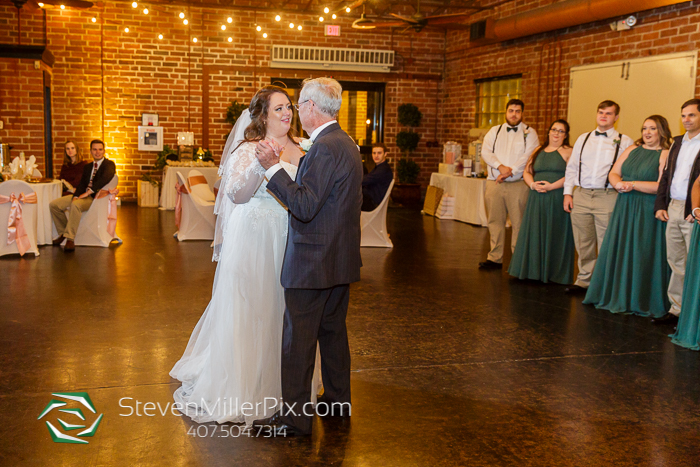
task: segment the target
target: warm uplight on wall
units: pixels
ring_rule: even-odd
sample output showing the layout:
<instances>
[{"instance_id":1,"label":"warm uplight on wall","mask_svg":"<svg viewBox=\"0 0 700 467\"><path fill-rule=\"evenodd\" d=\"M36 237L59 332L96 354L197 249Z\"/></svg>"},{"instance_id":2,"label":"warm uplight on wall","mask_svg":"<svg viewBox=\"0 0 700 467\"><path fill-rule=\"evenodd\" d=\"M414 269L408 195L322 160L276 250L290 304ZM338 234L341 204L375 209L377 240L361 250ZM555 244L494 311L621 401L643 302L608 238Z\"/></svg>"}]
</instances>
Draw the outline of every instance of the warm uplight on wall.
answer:
<instances>
[{"instance_id":1,"label":"warm uplight on wall","mask_svg":"<svg viewBox=\"0 0 700 467\"><path fill-rule=\"evenodd\" d=\"M348 13L352 12L351 11L351 8L350 7L346 7L345 11Z\"/></svg>"},{"instance_id":2,"label":"warm uplight on wall","mask_svg":"<svg viewBox=\"0 0 700 467\"><path fill-rule=\"evenodd\" d=\"M131 8L136 8L138 7L138 3L136 2L132 2L131 6L133 7Z\"/></svg>"},{"instance_id":3,"label":"warm uplight on wall","mask_svg":"<svg viewBox=\"0 0 700 467\"><path fill-rule=\"evenodd\" d=\"M163 35L161 34L159 34L158 37L159 40L162 40L163 39Z\"/></svg>"},{"instance_id":4,"label":"warm uplight on wall","mask_svg":"<svg viewBox=\"0 0 700 467\"><path fill-rule=\"evenodd\" d=\"M263 33L263 38L267 38L268 37L267 33Z\"/></svg>"},{"instance_id":5,"label":"warm uplight on wall","mask_svg":"<svg viewBox=\"0 0 700 467\"><path fill-rule=\"evenodd\" d=\"M186 18L185 17L185 14L182 12L179 13L179 18L182 19Z\"/></svg>"},{"instance_id":6,"label":"warm uplight on wall","mask_svg":"<svg viewBox=\"0 0 700 467\"><path fill-rule=\"evenodd\" d=\"M96 17L94 17L90 20L94 23L96 23L97 20Z\"/></svg>"},{"instance_id":7,"label":"warm uplight on wall","mask_svg":"<svg viewBox=\"0 0 700 467\"><path fill-rule=\"evenodd\" d=\"M226 30L226 25L221 25L221 30L224 31Z\"/></svg>"},{"instance_id":8,"label":"warm uplight on wall","mask_svg":"<svg viewBox=\"0 0 700 467\"><path fill-rule=\"evenodd\" d=\"M124 30L124 32L128 33L129 32L129 28L127 27L125 27Z\"/></svg>"},{"instance_id":9,"label":"warm uplight on wall","mask_svg":"<svg viewBox=\"0 0 700 467\"><path fill-rule=\"evenodd\" d=\"M143 11L144 14L147 15L148 15L149 11L146 7Z\"/></svg>"},{"instance_id":10,"label":"warm uplight on wall","mask_svg":"<svg viewBox=\"0 0 700 467\"><path fill-rule=\"evenodd\" d=\"M257 26L256 29L259 33L262 29L261 26Z\"/></svg>"},{"instance_id":11,"label":"warm uplight on wall","mask_svg":"<svg viewBox=\"0 0 700 467\"><path fill-rule=\"evenodd\" d=\"M198 40L195 36L193 39L194 44L195 43L199 42L198 41Z\"/></svg>"},{"instance_id":12,"label":"warm uplight on wall","mask_svg":"<svg viewBox=\"0 0 700 467\"><path fill-rule=\"evenodd\" d=\"M324 21L324 17L320 16L322 17L319 17L319 22L323 22Z\"/></svg>"},{"instance_id":13,"label":"warm uplight on wall","mask_svg":"<svg viewBox=\"0 0 700 467\"><path fill-rule=\"evenodd\" d=\"M278 22L281 20L281 16L280 15L276 15L275 17L275 21L279 21Z\"/></svg>"},{"instance_id":14,"label":"warm uplight on wall","mask_svg":"<svg viewBox=\"0 0 700 467\"><path fill-rule=\"evenodd\" d=\"M184 19L183 22L184 25L188 25L188 20L186 19Z\"/></svg>"},{"instance_id":15,"label":"warm uplight on wall","mask_svg":"<svg viewBox=\"0 0 700 467\"><path fill-rule=\"evenodd\" d=\"M328 14L330 10L329 9L328 7L325 7L323 11L324 11L324 13Z\"/></svg>"},{"instance_id":16,"label":"warm uplight on wall","mask_svg":"<svg viewBox=\"0 0 700 467\"><path fill-rule=\"evenodd\" d=\"M228 23L232 23L233 20L232 17L228 17L227 20Z\"/></svg>"},{"instance_id":17,"label":"warm uplight on wall","mask_svg":"<svg viewBox=\"0 0 700 467\"><path fill-rule=\"evenodd\" d=\"M228 42L232 42L233 38L232 40L232 37L228 37Z\"/></svg>"}]
</instances>

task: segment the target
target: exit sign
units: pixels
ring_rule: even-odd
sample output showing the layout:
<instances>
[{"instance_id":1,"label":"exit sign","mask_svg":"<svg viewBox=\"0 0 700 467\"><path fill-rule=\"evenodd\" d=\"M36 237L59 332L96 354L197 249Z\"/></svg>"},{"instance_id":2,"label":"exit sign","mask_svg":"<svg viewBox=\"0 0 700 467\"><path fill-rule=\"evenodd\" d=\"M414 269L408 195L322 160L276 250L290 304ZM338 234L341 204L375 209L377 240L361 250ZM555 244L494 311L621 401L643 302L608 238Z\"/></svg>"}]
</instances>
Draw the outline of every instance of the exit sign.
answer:
<instances>
[{"instance_id":1,"label":"exit sign","mask_svg":"<svg viewBox=\"0 0 700 467\"><path fill-rule=\"evenodd\" d=\"M338 25L326 25L325 28L325 36L340 36L340 26Z\"/></svg>"}]
</instances>

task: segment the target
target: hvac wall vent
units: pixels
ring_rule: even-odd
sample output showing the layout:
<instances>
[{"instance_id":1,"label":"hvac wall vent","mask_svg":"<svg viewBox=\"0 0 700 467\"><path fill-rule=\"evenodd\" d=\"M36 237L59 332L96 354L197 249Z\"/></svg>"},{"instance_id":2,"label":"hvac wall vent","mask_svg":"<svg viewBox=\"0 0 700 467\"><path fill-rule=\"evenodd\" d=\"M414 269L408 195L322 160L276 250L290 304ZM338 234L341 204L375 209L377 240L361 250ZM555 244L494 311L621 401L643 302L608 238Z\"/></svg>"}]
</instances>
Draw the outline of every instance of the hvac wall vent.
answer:
<instances>
[{"instance_id":1,"label":"hvac wall vent","mask_svg":"<svg viewBox=\"0 0 700 467\"><path fill-rule=\"evenodd\" d=\"M390 50L345 49L318 47L312 47L277 45L273 45L271 52L271 68L313 69L318 70L334 70L368 72L388 72L390 67L394 66L394 51Z\"/></svg>"}]
</instances>

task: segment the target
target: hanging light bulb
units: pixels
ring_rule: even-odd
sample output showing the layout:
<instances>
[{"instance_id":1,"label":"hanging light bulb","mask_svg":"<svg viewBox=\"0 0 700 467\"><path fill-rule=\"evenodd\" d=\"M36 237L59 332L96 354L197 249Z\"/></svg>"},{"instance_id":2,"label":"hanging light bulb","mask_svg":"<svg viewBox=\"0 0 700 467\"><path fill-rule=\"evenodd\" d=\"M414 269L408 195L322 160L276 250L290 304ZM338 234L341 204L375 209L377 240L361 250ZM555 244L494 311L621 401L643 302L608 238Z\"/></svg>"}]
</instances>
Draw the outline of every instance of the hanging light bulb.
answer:
<instances>
[{"instance_id":1,"label":"hanging light bulb","mask_svg":"<svg viewBox=\"0 0 700 467\"><path fill-rule=\"evenodd\" d=\"M185 16L184 12L180 12L179 14L179 18L182 19L186 18L185 17Z\"/></svg>"},{"instance_id":2,"label":"hanging light bulb","mask_svg":"<svg viewBox=\"0 0 700 467\"><path fill-rule=\"evenodd\" d=\"M159 34L158 37L158 39L162 40L163 39L163 35L161 34Z\"/></svg>"},{"instance_id":3,"label":"hanging light bulb","mask_svg":"<svg viewBox=\"0 0 700 467\"><path fill-rule=\"evenodd\" d=\"M96 23L97 20L96 17L94 17L90 20L94 23Z\"/></svg>"},{"instance_id":4,"label":"hanging light bulb","mask_svg":"<svg viewBox=\"0 0 700 467\"><path fill-rule=\"evenodd\" d=\"M324 13L328 14L330 10L329 9L328 7L325 7L323 11L324 11Z\"/></svg>"},{"instance_id":5,"label":"hanging light bulb","mask_svg":"<svg viewBox=\"0 0 700 467\"><path fill-rule=\"evenodd\" d=\"M281 16L280 15L276 15L275 17L275 21L279 21L278 22L281 20Z\"/></svg>"},{"instance_id":6,"label":"hanging light bulb","mask_svg":"<svg viewBox=\"0 0 700 467\"><path fill-rule=\"evenodd\" d=\"M232 37L228 37L228 42L232 42L233 38L232 40Z\"/></svg>"},{"instance_id":7,"label":"hanging light bulb","mask_svg":"<svg viewBox=\"0 0 700 467\"><path fill-rule=\"evenodd\" d=\"M294 28L294 23L289 23L289 28L292 29Z\"/></svg>"},{"instance_id":8,"label":"hanging light bulb","mask_svg":"<svg viewBox=\"0 0 700 467\"><path fill-rule=\"evenodd\" d=\"M256 29L259 33L262 29L261 26L257 26Z\"/></svg>"},{"instance_id":9,"label":"hanging light bulb","mask_svg":"<svg viewBox=\"0 0 700 467\"><path fill-rule=\"evenodd\" d=\"M334 13L332 16L332 19L336 19L337 17L336 13L335 15Z\"/></svg>"},{"instance_id":10,"label":"hanging light bulb","mask_svg":"<svg viewBox=\"0 0 700 467\"><path fill-rule=\"evenodd\" d=\"M351 8L350 7L346 7L345 11L348 13L352 12L351 11Z\"/></svg>"},{"instance_id":11,"label":"hanging light bulb","mask_svg":"<svg viewBox=\"0 0 700 467\"><path fill-rule=\"evenodd\" d=\"M268 37L267 33L263 33L263 38L267 38Z\"/></svg>"},{"instance_id":12,"label":"hanging light bulb","mask_svg":"<svg viewBox=\"0 0 700 467\"><path fill-rule=\"evenodd\" d=\"M132 8L136 8L138 7L138 3L134 1L133 3L132 1L132 5L131 3Z\"/></svg>"},{"instance_id":13,"label":"hanging light bulb","mask_svg":"<svg viewBox=\"0 0 700 467\"><path fill-rule=\"evenodd\" d=\"M232 17L228 17L227 20L228 23L232 23L233 20Z\"/></svg>"},{"instance_id":14,"label":"hanging light bulb","mask_svg":"<svg viewBox=\"0 0 700 467\"><path fill-rule=\"evenodd\" d=\"M144 14L147 15L148 15L149 11L146 7L143 11Z\"/></svg>"},{"instance_id":15,"label":"hanging light bulb","mask_svg":"<svg viewBox=\"0 0 700 467\"><path fill-rule=\"evenodd\" d=\"M186 19L184 19L183 22L184 25L188 25L188 20Z\"/></svg>"},{"instance_id":16,"label":"hanging light bulb","mask_svg":"<svg viewBox=\"0 0 700 467\"><path fill-rule=\"evenodd\" d=\"M127 27L125 27L124 30L124 32L128 33L129 32L129 28Z\"/></svg>"},{"instance_id":17,"label":"hanging light bulb","mask_svg":"<svg viewBox=\"0 0 700 467\"><path fill-rule=\"evenodd\" d=\"M221 30L224 31L226 30L226 25L221 25Z\"/></svg>"},{"instance_id":18,"label":"hanging light bulb","mask_svg":"<svg viewBox=\"0 0 700 467\"><path fill-rule=\"evenodd\" d=\"M198 40L195 36L193 39L194 44L195 42L196 44Z\"/></svg>"},{"instance_id":19,"label":"hanging light bulb","mask_svg":"<svg viewBox=\"0 0 700 467\"><path fill-rule=\"evenodd\" d=\"M302 30L302 25L300 25L296 28L300 31Z\"/></svg>"},{"instance_id":20,"label":"hanging light bulb","mask_svg":"<svg viewBox=\"0 0 700 467\"><path fill-rule=\"evenodd\" d=\"M323 22L324 21L324 17L320 16L322 17L319 17L319 22Z\"/></svg>"}]
</instances>

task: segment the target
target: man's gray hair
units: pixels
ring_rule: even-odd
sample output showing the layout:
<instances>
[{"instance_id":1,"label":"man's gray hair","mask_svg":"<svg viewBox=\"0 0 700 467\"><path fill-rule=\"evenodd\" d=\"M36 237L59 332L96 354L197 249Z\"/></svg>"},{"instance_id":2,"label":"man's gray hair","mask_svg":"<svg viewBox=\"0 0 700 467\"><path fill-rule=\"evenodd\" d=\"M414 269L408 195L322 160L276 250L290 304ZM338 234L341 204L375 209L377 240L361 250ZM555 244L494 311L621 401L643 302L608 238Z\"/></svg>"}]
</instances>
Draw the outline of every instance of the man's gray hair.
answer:
<instances>
[{"instance_id":1,"label":"man's gray hair","mask_svg":"<svg viewBox=\"0 0 700 467\"><path fill-rule=\"evenodd\" d=\"M322 77L313 79L308 78L303 81L303 86L299 96L299 103L308 100L312 100L322 113L333 118L337 117L341 107L342 101L342 87L335 79Z\"/></svg>"}]
</instances>

